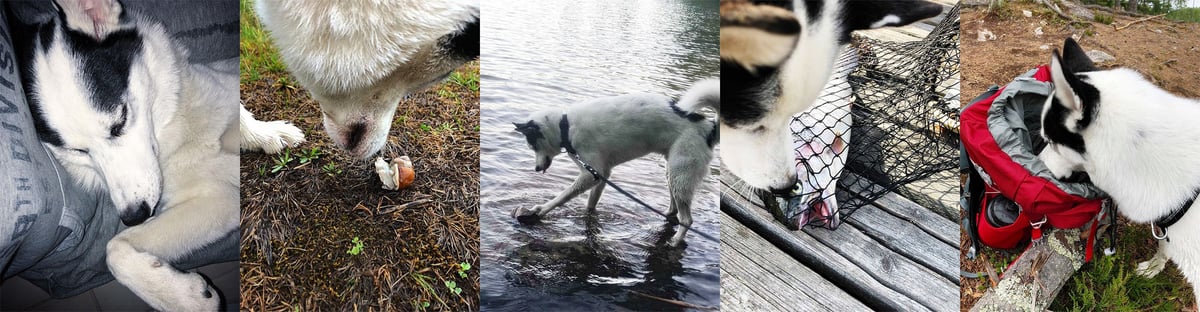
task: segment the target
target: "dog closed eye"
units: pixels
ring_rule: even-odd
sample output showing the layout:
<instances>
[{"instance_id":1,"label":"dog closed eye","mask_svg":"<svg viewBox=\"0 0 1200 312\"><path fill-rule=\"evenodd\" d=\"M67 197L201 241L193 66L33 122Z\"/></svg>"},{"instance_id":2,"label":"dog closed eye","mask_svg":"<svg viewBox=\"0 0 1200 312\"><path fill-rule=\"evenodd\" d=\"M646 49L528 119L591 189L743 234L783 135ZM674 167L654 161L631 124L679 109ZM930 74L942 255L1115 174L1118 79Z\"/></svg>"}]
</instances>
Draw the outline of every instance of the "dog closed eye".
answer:
<instances>
[{"instance_id":1,"label":"dog closed eye","mask_svg":"<svg viewBox=\"0 0 1200 312\"><path fill-rule=\"evenodd\" d=\"M110 126L110 139L116 138L120 136L124 133L124 129L128 118L128 106L122 106L121 119L116 123Z\"/></svg>"}]
</instances>

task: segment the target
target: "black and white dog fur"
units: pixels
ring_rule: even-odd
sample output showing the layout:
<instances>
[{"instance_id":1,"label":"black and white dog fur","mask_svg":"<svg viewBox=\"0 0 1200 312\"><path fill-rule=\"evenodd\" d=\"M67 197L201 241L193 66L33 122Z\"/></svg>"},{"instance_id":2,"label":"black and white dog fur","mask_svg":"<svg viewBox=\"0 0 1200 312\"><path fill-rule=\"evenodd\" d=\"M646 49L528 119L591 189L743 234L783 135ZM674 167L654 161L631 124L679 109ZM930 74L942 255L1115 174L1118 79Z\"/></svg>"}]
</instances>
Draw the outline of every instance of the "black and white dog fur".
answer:
<instances>
[{"instance_id":1,"label":"black and white dog fur","mask_svg":"<svg viewBox=\"0 0 1200 312\"><path fill-rule=\"evenodd\" d=\"M797 186L796 157L788 124L793 116L810 108L829 79L837 56L848 43L851 31L891 26L901 26L938 15L942 6L931 2L915 0L878 1L874 0L807 0L803 1L721 1L721 72L725 97L720 114L720 133L724 137L721 158L725 168L751 186L781 194L788 194Z\"/></svg>"},{"instance_id":2,"label":"black and white dog fur","mask_svg":"<svg viewBox=\"0 0 1200 312\"><path fill-rule=\"evenodd\" d=\"M1039 156L1054 175L1064 179L1076 172L1086 172L1093 183L1111 196L1121 214L1133 222L1152 224L1184 209L1188 209L1174 224L1163 229L1151 228L1159 236L1165 233L1167 239L1159 241L1160 249L1155 258L1139 265L1139 274L1154 275L1162 270L1166 258L1173 260L1196 291L1200 289L1200 212L1194 200L1200 190L1200 117L1200 100L1184 98L1169 93L1156 86L1135 71L1127 68L1098 70L1075 40L1067 38L1061 57L1056 50L1051 61L1051 72L1054 95L1047 100L1044 108L1042 134L1049 144Z\"/></svg>"},{"instance_id":3,"label":"black and white dog fur","mask_svg":"<svg viewBox=\"0 0 1200 312\"><path fill-rule=\"evenodd\" d=\"M702 80L695 83L676 101L666 96L657 94L635 94L600 98L574 105L566 109L553 108L533 112L527 121L514 123L516 130L525 136L529 147L535 152L536 162L535 172L549 169L554 157L566 150L570 153L573 149L580 159L607 179L615 166L652 153L664 155L668 163L668 184L671 200L668 216L671 222L677 222L681 227L667 243L677 247L683 240L692 222L691 206L695 191L709 171L713 147L719 141L716 124L698 112L705 107L719 110L721 82L714 80ZM520 220L541 218L555 208L591 189L587 205L589 212L594 210L606 184L596 178L579 162L572 158L580 172L573 184L552 200L532 208L518 207L511 213Z\"/></svg>"},{"instance_id":4,"label":"black and white dog fur","mask_svg":"<svg viewBox=\"0 0 1200 312\"><path fill-rule=\"evenodd\" d=\"M175 44L161 25L126 10L115 0L59 0L57 16L47 22L15 31L23 87L34 117L36 131L45 148L65 167L64 180L77 182L82 188L110 198L124 224L131 226L115 235L107 244L107 264L114 277L154 308L166 311L216 310L220 300L202 276L173 268L172 263L237 230L240 217L237 132L238 68L235 60L198 65L188 64L187 52Z\"/></svg>"},{"instance_id":5,"label":"black and white dog fur","mask_svg":"<svg viewBox=\"0 0 1200 312\"><path fill-rule=\"evenodd\" d=\"M398 0L383 4L372 1L317 0L303 1L281 0L257 0L256 10L290 72L320 105L323 115L324 127L335 145L361 159L370 158L385 145L399 101L409 94L441 80L456 68L479 56L479 0ZM274 153L304 141L302 131L285 122L261 122L254 119L250 112L242 109L243 149Z\"/></svg>"}]
</instances>

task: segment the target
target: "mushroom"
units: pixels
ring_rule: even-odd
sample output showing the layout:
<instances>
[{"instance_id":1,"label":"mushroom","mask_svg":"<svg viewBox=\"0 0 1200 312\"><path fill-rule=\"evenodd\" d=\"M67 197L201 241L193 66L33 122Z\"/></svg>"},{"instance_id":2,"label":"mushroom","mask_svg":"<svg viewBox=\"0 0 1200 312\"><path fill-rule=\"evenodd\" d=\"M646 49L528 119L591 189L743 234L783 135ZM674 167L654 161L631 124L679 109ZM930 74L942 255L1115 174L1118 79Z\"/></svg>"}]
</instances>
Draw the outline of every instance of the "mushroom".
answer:
<instances>
[{"instance_id":1,"label":"mushroom","mask_svg":"<svg viewBox=\"0 0 1200 312\"><path fill-rule=\"evenodd\" d=\"M413 169L411 160L407 155L394 158L391 162L386 161L383 157L377 157L374 162L375 170L383 184L383 188L389 190L399 190L409 187L415 179L415 172Z\"/></svg>"}]
</instances>

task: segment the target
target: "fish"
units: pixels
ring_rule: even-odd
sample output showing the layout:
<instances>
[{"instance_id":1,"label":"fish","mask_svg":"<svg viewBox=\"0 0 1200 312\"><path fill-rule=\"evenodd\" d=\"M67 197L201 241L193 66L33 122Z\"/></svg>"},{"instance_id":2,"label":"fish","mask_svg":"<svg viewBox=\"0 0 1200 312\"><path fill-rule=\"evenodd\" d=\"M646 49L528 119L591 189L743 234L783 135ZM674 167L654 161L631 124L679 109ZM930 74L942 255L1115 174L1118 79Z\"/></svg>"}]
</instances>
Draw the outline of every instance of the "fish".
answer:
<instances>
[{"instance_id":1,"label":"fish","mask_svg":"<svg viewBox=\"0 0 1200 312\"><path fill-rule=\"evenodd\" d=\"M796 154L796 167L799 185L788 200L785 212L791 216L796 216L796 227L799 228L809 224L835 230L841 222L836 194L837 183L845 168L848 157L848 145L850 141L852 124L851 107L856 98L847 78L849 74L858 64L858 53L849 47L842 55L834 69L834 73L813 107L807 111L797 115L789 126L795 136L793 144Z\"/></svg>"}]
</instances>

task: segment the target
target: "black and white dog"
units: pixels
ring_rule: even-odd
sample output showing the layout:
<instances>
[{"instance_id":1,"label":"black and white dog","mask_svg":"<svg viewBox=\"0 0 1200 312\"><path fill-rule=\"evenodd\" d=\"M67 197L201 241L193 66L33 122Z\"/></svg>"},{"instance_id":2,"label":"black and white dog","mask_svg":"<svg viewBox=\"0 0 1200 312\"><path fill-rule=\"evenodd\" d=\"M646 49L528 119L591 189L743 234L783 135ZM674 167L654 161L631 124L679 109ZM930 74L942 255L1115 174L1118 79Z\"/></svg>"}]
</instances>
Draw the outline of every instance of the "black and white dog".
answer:
<instances>
[{"instance_id":1,"label":"black and white dog","mask_svg":"<svg viewBox=\"0 0 1200 312\"><path fill-rule=\"evenodd\" d=\"M82 189L110 198L126 228L106 243L106 262L114 277L154 308L166 311L216 311L219 300L201 275L175 269L172 264L238 229L240 217L237 126L238 76L236 59L204 64L188 64L187 51L173 41L163 26L126 9L116 0L58 0L58 14L51 20L15 32L22 83L42 145L65 167L64 180L75 181Z\"/></svg>"},{"instance_id":2,"label":"black and white dog","mask_svg":"<svg viewBox=\"0 0 1200 312\"><path fill-rule=\"evenodd\" d=\"M318 0L302 1L280 0L257 0L255 7L289 71L320 105L326 131L337 146L362 159L370 158L385 145L399 101L409 94L441 80L461 65L479 57L479 0L424 0L368 1ZM254 119L250 112L242 109L243 149L274 153L304 141L302 132L292 125L282 122L262 122Z\"/></svg>"},{"instance_id":3,"label":"black and white dog","mask_svg":"<svg viewBox=\"0 0 1200 312\"><path fill-rule=\"evenodd\" d=\"M1134 222L1151 224L1155 236L1161 239L1159 253L1152 260L1139 264L1139 274L1154 275L1161 271L1167 258L1174 261L1195 290L1200 290L1200 209L1196 209L1196 199L1200 194L1200 121L1200 100L1184 98L1169 93L1156 86L1134 70L1123 68L1099 71L1075 40L1067 38L1061 57L1056 50L1051 61L1051 73L1054 92L1044 105L1042 134L1049 144L1039 156L1055 176L1066 179L1075 172L1086 172L1094 184L1109 194L1116 203L1118 212Z\"/></svg>"},{"instance_id":4,"label":"black and white dog","mask_svg":"<svg viewBox=\"0 0 1200 312\"><path fill-rule=\"evenodd\" d=\"M796 159L789 123L793 116L812 107L829 79L837 57L848 43L851 31L891 26L901 26L938 15L942 6L931 2L915 0L878 1L874 0L809 0L805 1L721 1L721 72L725 97L720 114L720 132L724 138L720 156L726 169L753 187L768 190L778 194L789 194L797 185Z\"/></svg>"},{"instance_id":5,"label":"black and white dog","mask_svg":"<svg viewBox=\"0 0 1200 312\"><path fill-rule=\"evenodd\" d=\"M668 163L668 182L671 199L668 217L682 226L667 243L677 247L683 240L692 222L691 205L695 190L708 173L714 145L718 142L717 124L698 113L704 107L719 109L721 83L716 80L702 80L697 82L676 101L666 96L655 94L636 94L599 98L563 109L554 108L533 112L527 121L514 123L516 130L525 136L529 147L535 152L536 162L535 171L544 171L549 168L554 157L565 151L589 165L606 180L609 176L612 168L622 163L654 153L664 155ZM606 185L596 178L578 161L572 158L580 172L573 184L549 202L529 209L522 207L515 208L512 215L520 220L539 218L591 188L587 208L593 211Z\"/></svg>"}]
</instances>

